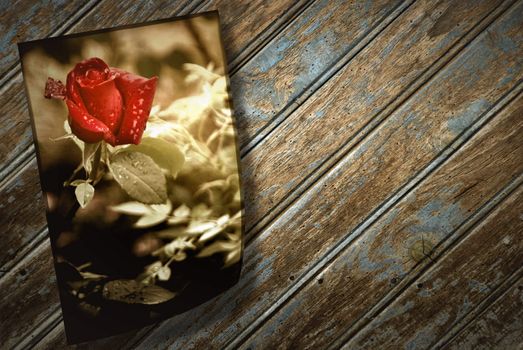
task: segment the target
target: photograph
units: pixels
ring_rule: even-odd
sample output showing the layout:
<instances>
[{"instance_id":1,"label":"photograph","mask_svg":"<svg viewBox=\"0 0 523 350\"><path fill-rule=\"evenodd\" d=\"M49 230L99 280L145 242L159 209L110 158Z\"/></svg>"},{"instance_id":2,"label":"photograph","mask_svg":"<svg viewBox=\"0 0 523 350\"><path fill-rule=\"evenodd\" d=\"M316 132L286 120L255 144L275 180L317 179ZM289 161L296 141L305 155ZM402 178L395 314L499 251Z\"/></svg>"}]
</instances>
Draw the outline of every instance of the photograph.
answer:
<instances>
[{"instance_id":1,"label":"photograph","mask_svg":"<svg viewBox=\"0 0 523 350\"><path fill-rule=\"evenodd\" d=\"M241 269L243 244L242 201L237 137L218 13L214 11L129 26L20 43L19 49L26 92L28 98L42 190L44 195L49 232L67 339L71 344L109 336L139 328L191 310L228 289L238 281Z\"/></svg>"}]
</instances>

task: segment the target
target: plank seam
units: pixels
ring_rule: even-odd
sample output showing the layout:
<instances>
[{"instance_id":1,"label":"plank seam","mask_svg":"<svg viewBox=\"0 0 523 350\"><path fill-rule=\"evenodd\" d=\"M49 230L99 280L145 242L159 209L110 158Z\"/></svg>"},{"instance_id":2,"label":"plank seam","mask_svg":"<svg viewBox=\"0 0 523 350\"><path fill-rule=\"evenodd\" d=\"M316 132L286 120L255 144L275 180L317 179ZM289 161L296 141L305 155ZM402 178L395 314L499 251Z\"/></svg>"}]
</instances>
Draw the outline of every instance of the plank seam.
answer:
<instances>
[{"instance_id":1,"label":"plank seam","mask_svg":"<svg viewBox=\"0 0 523 350\"><path fill-rule=\"evenodd\" d=\"M32 349L46 334L50 333L53 329L59 325L62 319L61 314L61 308L59 305L51 314L49 318L48 316L45 320L32 330L32 332L18 342L12 349Z\"/></svg>"},{"instance_id":2,"label":"plank seam","mask_svg":"<svg viewBox=\"0 0 523 350\"><path fill-rule=\"evenodd\" d=\"M421 261L417 264L401 279L396 287L392 289L377 303L373 306L341 336L328 349L340 348L368 326L371 321L380 314L402 294L411 286L424 275L432 271L437 267L437 263L444 258L456 248L465 239L501 204L523 183L523 174L520 174L517 178L510 181L504 188L499 191L454 230L447 237L437 244L431 254L433 256L424 266ZM452 239L453 235L457 238Z\"/></svg>"},{"instance_id":3,"label":"plank seam","mask_svg":"<svg viewBox=\"0 0 523 350\"><path fill-rule=\"evenodd\" d=\"M195 6L190 7L190 6L187 5L185 8L180 11L180 14L187 14L200 11L201 10L208 5L208 3L212 0L201 0L198 2L196 2ZM176 12L172 12L171 11L170 16L172 16L176 15ZM150 18L150 17L151 16L147 17Z\"/></svg>"},{"instance_id":4,"label":"plank seam","mask_svg":"<svg viewBox=\"0 0 523 350\"><path fill-rule=\"evenodd\" d=\"M3 190L10 182L15 180L20 173L25 170L32 160L36 158L34 151L34 145L30 144L18 157L17 161L13 166L13 162L7 167L9 172L6 176L0 183L0 190ZM198 11L208 6L211 0L202 0L190 9L187 7L181 10L180 13L186 12L184 10L193 11ZM300 11L304 11L314 0L307 0L309 1L296 10L293 16L288 17L288 21L293 21L295 17L299 15ZM267 28L266 31L272 31L275 27L278 33L282 31L273 25ZM6 265L4 265L0 270L0 271L7 272ZM290 24L284 21L282 24L286 27ZM30 241L27 245L35 246ZM268 37L274 38L274 36L270 35ZM252 49L255 49L260 46L256 46ZM4 168L0 173L5 172ZM41 231L45 229L45 225L41 230ZM271 39L266 44L270 43ZM253 52L252 58L255 54ZM9 265L15 265L15 263Z\"/></svg>"},{"instance_id":5,"label":"plank seam","mask_svg":"<svg viewBox=\"0 0 523 350\"><path fill-rule=\"evenodd\" d=\"M35 158L33 151L34 151L34 147L31 143L31 147L25 150L21 154L19 163L15 165L14 169L11 170L4 178L0 180L0 191L2 191L12 182L16 180L20 173L26 170Z\"/></svg>"},{"instance_id":6,"label":"plank seam","mask_svg":"<svg viewBox=\"0 0 523 350\"><path fill-rule=\"evenodd\" d=\"M473 309L459 321L448 331L446 335L441 338L435 343L431 345L431 349L439 349L449 344L471 324L484 314L498 301L505 296L506 296L510 289L520 282L523 282L523 267L520 267L502 283L497 287L477 305L477 307Z\"/></svg>"},{"instance_id":7,"label":"plank seam","mask_svg":"<svg viewBox=\"0 0 523 350\"><path fill-rule=\"evenodd\" d=\"M342 159L365 140L375 130L381 125L395 112L412 98L420 88L427 84L441 71L447 66L473 41L488 27L512 5L515 1L510 2L505 2L506 6L500 6L486 15L454 44L425 70L413 79L411 83L378 112L350 138L336 150L326 157L324 161L311 171L311 173L295 186L280 203L270 210L267 214L254 224L250 230L252 233L247 240L252 240L256 234L260 232L278 217L282 215L297 199L326 174Z\"/></svg>"},{"instance_id":8,"label":"plank seam","mask_svg":"<svg viewBox=\"0 0 523 350\"><path fill-rule=\"evenodd\" d=\"M24 257L34 248L41 245L48 237L48 233L47 226L44 226L35 236L35 237L22 247L16 251L13 259L7 262L1 267L0 266L0 271L7 274L10 271L14 269L20 265L24 262ZM4 275L0 276L0 284L2 283Z\"/></svg>"},{"instance_id":9,"label":"plank seam","mask_svg":"<svg viewBox=\"0 0 523 350\"><path fill-rule=\"evenodd\" d=\"M262 49L272 43L277 36L291 26L297 18L313 4L317 0L298 0L287 10L286 10L284 15L280 17L266 28L265 30L258 35L231 61L230 66L235 68L231 68L230 73L231 76L237 72L259 53L263 50Z\"/></svg>"},{"instance_id":10,"label":"plank seam","mask_svg":"<svg viewBox=\"0 0 523 350\"><path fill-rule=\"evenodd\" d=\"M365 32L357 42L345 52L341 56L339 60L328 67L316 78L298 95L291 100L287 102L286 106L272 117L267 124L261 127L243 147L241 147L240 154L242 159L255 148L261 142L274 132L274 130L309 98L313 95L331 78L342 68L350 62L363 50L397 18L414 3L414 0L406 0L387 12L382 17L374 27Z\"/></svg>"},{"instance_id":11,"label":"plank seam","mask_svg":"<svg viewBox=\"0 0 523 350\"><path fill-rule=\"evenodd\" d=\"M139 341L134 344L139 344L143 341ZM142 340L146 338L147 336L146 334L142 339ZM472 31L470 29L470 31L468 33ZM475 38L470 39L472 40ZM463 49L462 47L460 50ZM465 36L467 35L466 33ZM495 19L494 18L494 20L495 20ZM480 20L480 22L481 22L481 21ZM477 26L477 25L476 24L476 26ZM449 50L450 50L450 49L449 48ZM445 54L444 53L444 55L445 55Z\"/></svg>"},{"instance_id":12,"label":"plank seam","mask_svg":"<svg viewBox=\"0 0 523 350\"><path fill-rule=\"evenodd\" d=\"M97 6L101 3L101 0L92 0L86 2L82 7L71 16L63 22L57 26L55 30L51 32L50 37L62 34L66 30L83 16L88 14L90 12ZM18 60L16 63L12 64L0 78L0 90L3 94L4 88L8 82L16 76L21 73L21 72Z\"/></svg>"},{"instance_id":13,"label":"plank seam","mask_svg":"<svg viewBox=\"0 0 523 350\"><path fill-rule=\"evenodd\" d=\"M303 288L329 264L337 257L359 237L372 225L417 187L431 174L441 166L454 154L490 120L496 115L499 110L499 104L503 103L503 107L507 105L514 97L515 88L519 87L519 94L523 85L520 80L518 84L497 101L492 107L482 114L470 128L464 131L458 136L437 155L424 169L420 171L395 193L390 197L379 207L372 211L370 215L346 236L332 246L330 250L326 252L324 256L316 261L303 275L295 280L294 284L289 287L273 304L260 315L247 327L228 343L225 348L230 349L237 348L246 340L264 323L273 315L293 296Z\"/></svg>"}]
</instances>

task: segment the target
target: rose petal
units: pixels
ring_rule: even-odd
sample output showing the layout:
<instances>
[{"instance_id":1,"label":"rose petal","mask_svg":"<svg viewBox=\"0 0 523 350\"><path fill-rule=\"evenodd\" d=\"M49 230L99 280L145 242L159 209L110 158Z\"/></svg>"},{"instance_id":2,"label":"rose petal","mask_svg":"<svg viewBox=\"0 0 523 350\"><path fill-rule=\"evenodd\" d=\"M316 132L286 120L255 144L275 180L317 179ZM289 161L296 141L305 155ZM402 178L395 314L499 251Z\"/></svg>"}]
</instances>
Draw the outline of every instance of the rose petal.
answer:
<instances>
[{"instance_id":1,"label":"rose petal","mask_svg":"<svg viewBox=\"0 0 523 350\"><path fill-rule=\"evenodd\" d=\"M68 99L69 99L76 103L79 107L83 108L85 107L80 94L80 88L77 81L80 76L85 74L87 70L92 69L96 69L101 71L108 75L109 71L109 66L102 60L98 58L90 58L79 63L75 65L74 69L68 74L66 83L67 95Z\"/></svg>"},{"instance_id":2,"label":"rose petal","mask_svg":"<svg viewBox=\"0 0 523 350\"><path fill-rule=\"evenodd\" d=\"M66 86L67 99L68 99L72 101L78 106L82 108L85 108L80 94L78 85L76 81L74 69L67 75Z\"/></svg>"},{"instance_id":3,"label":"rose petal","mask_svg":"<svg viewBox=\"0 0 523 350\"><path fill-rule=\"evenodd\" d=\"M157 76L149 79L126 72L112 67L111 71L116 75L115 82L123 98L124 105L123 116L119 132L116 136L116 144L128 144L130 143L139 144L149 116L156 88Z\"/></svg>"},{"instance_id":4,"label":"rose petal","mask_svg":"<svg viewBox=\"0 0 523 350\"><path fill-rule=\"evenodd\" d=\"M71 100L65 100L69 111L69 123L74 134L83 141L87 143L94 143L103 140L113 145L115 144L115 137L104 123L96 119L76 104Z\"/></svg>"},{"instance_id":5,"label":"rose petal","mask_svg":"<svg viewBox=\"0 0 523 350\"><path fill-rule=\"evenodd\" d=\"M110 129L112 133L116 133L120 126L121 120L121 116L123 107L122 102L122 98L119 91L116 87L113 76L99 84L94 86L80 86L80 92L85 106L87 110L92 116L101 121Z\"/></svg>"},{"instance_id":6,"label":"rose petal","mask_svg":"<svg viewBox=\"0 0 523 350\"><path fill-rule=\"evenodd\" d=\"M81 87L85 87L97 85L102 82L108 79L111 76L109 75L110 69L109 67L102 59L95 57L82 61L75 66L74 70L76 79L80 86Z\"/></svg>"}]
</instances>

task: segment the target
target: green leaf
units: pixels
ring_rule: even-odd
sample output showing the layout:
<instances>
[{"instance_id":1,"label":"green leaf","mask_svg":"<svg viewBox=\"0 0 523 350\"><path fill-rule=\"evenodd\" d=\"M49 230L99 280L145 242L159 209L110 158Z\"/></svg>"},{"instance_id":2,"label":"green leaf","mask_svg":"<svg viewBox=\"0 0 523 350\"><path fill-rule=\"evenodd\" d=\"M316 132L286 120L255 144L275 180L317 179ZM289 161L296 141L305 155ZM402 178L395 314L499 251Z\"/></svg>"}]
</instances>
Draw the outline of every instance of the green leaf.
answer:
<instances>
[{"instance_id":1,"label":"green leaf","mask_svg":"<svg viewBox=\"0 0 523 350\"><path fill-rule=\"evenodd\" d=\"M64 125L63 123L64 130L66 133L67 134L72 134L72 132L71 128L67 119L65 120L64 121Z\"/></svg>"},{"instance_id":2,"label":"green leaf","mask_svg":"<svg viewBox=\"0 0 523 350\"><path fill-rule=\"evenodd\" d=\"M171 271L169 267L168 266L164 266L160 268L157 273L158 279L162 281L168 281L171 275Z\"/></svg>"},{"instance_id":3,"label":"green leaf","mask_svg":"<svg viewBox=\"0 0 523 350\"><path fill-rule=\"evenodd\" d=\"M93 186L90 184L86 182L82 183L76 186L75 193L78 202L82 208L85 208L92 199L94 195L95 190Z\"/></svg>"},{"instance_id":4,"label":"green leaf","mask_svg":"<svg viewBox=\"0 0 523 350\"><path fill-rule=\"evenodd\" d=\"M144 137L141 141L139 145L132 145L127 148L127 150L145 154L152 158L160 167L165 169L168 171L175 177L181 169L185 161L185 156L176 145L166 140L160 138Z\"/></svg>"},{"instance_id":5,"label":"green leaf","mask_svg":"<svg viewBox=\"0 0 523 350\"><path fill-rule=\"evenodd\" d=\"M150 206L139 202L133 201L132 202L128 202L119 204L114 206L111 206L111 209L119 213L130 215L132 215L139 216L148 214L151 211Z\"/></svg>"},{"instance_id":6,"label":"green leaf","mask_svg":"<svg viewBox=\"0 0 523 350\"><path fill-rule=\"evenodd\" d=\"M207 257L217 253L227 252L226 253L232 252L236 250L241 249L241 243L239 242L220 241L216 241L201 250L197 257Z\"/></svg>"},{"instance_id":7,"label":"green leaf","mask_svg":"<svg viewBox=\"0 0 523 350\"><path fill-rule=\"evenodd\" d=\"M149 205L149 211L137 221L134 225L134 227L141 228L151 227L156 225L166 220L168 216L172 209L172 204L169 200L164 204L157 204Z\"/></svg>"},{"instance_id":8,"label":"green leaf","mask_svg":"<svg viewBox=\"0 0 523 350\"><path fill-rule=\"evenodd\" d=\"M115 179L126 192L133 198L146 204L162 204L166 202L167 198L166 180L161 170L155 162L148 156L139 152L122 151L115 154L111 157L110 169Z\"/></svg>"},{"instance_id":9,"label":"green leaf","mask_svg":"<svg viewBox=\"0 0 523 350\"><path fill-rule=\"evenodd\" d=\"M145 228L154 226L166 220L167 216L167 214L159 213L157 212L153 212L141 217L134 225L134 227L139 228Z\"/></svg>"},{"instance_id":10,"label":"green leaf","mask_svg":"<svg viewBox=\"0 0 523 350\"><path fill-rule=\"evenodd\" d=\"M154 285L148 285L132 280L123 280L117 280L111 281L105 284L103 290L103 297L107 299L132 304L145 304L150 305L157 304L168 301L174 297L175 293L161 287Z\"/></svg>"},{"instance_id":11,"label":"green leaf","mask_svg":"<svg viewBox=\"0 0 523 350\"><path fill-rule=\"evenodd\" d=\"M75 186L75 187L85 183L88 182L90 182L90 180L78 179L76 180L75 180L69 183L69 186Z\"/></svg>"}]
</instances>

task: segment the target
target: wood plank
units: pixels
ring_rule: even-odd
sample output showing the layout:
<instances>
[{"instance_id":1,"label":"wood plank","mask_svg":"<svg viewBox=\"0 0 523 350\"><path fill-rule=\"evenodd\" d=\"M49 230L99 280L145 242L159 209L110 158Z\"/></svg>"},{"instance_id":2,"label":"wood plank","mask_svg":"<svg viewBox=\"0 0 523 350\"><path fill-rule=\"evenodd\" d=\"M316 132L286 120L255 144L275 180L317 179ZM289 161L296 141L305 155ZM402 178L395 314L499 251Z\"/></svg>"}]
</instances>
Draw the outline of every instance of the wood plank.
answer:
<instances>
[{"instance_id":1,"label":"wood plank","mask_svg":"<svg viewBox=\"0 0 523 350\"><path fill-rule=\"evenodd\" d=\"M519 217L523 209L523 185L518 190L478 227L436 265L422 276L397 299L365 328L345 345L344 349L353 349L370 347L413 348L427 348L445 334L449 328L469 311L515 271L523 265L523 241L519 237L523 229L523 221Z\"/></svg>"},{"instance_id":2,"label":"wood plank","mask_svg":"<svg viewBox=\"0 0 523 350\"><path fill-rule=\"evenodd\" d=\"M260 44L260 38L263 34L270 36L274 34L270 28L275 24L281 26L281 20L288 21L309 6L313 1L309 0L305 1L288 0L269 2L264 0L244 1L236 1L232 6L230 0L214 0L207 3L201 10L218 10L221 18L224 47L229 62L235 62L230 66L231 70L236 68L238 56L247 57L255 51L251 48L245 52L247 48L252 45L256 46Z\"/></svg>"},{"instance_id":3,"label":"wood plank","mask_svg":"<svg viewBox=\"0 0 523 350\"><path fill-rule=\"evenodd\" d=\"M244 73L236 74L237 78L232 77L231 84L235 101L235 106L241 106L244 101L242 97L246 91L252 90L250 71L253 67L260 67L270 65L269 61L282 61L276 64L271 74L275 74L275 69L282 69L289 65L293 65L292 59L308 57L309 61L316 60L314 72L308 72L309 68L304 62L298 64L298 72L308 71L307 75L300 78L298 82L313 81L345 52L346 48L354 46L365 34L368 29L380 22L383 18L400 0L388 1L382 0L372 3L369 8L361 9L362 4L339 1L342 5L331 18L328 0L324 0L318 4L315 4L304 12L293 26L289 27L279 36L279 40L272 42L243 69ZM10 86L5 94L0 97L0 113L12 116L0 130L0 164L9 164L19 154L30 146L32 142L29 125L29 119L22 96L21 79L20 77L17 86ZM305 42L298 40L308 40L318 43L314 49L322 51L331 50L328 61L319 60L312 48L307 47ZM269 17L254 17L259 12L254 11L241 17L244 22L270 23L273 19ZM268 100L273 91L267 90L265 95L251 95L249 103L257 103L261 100ZM240 130L244 130L242 123L242 109L234 111ZM279 111L285 107L283 103L277 102L273 106ZM336 34L335 38L331 37L326 41L322 40L326 33ZM238 134L241 142L249 134L242 131ZM320 22L309 23L309 19L320 17ZM230 17L223 14L222 23L227 26L225 20ZM227 13L232 6L222 6ZM84 26L73 30L85 30ZM0 175L5 174L4 170L0 169ZM268 11L267 15L272 15L273 11ZM266 79L272 76L264 74ZM256 27L262 29L263 24ZM260 120L256 124L261 127ZM330 32L329 28L337 29ZM303 55L302 50L309 55ZM261 124L268 124L268 120ZM346 26L340 28L342 24ZM18 93L20 97L14 95Z\"/></svg>"},{"instance_id":4,"label":"wood plank","mask_svg":"<svg viewBox=\"0 0 523 350\"><path fill-rule=\"evenodd\" d=\"M417 262L411 259L409 248L417 241L423 238L433 246L450 237L459 237L455 230L467 220L517 175L523 173L523 139L519 136L523 131L521 116L523 112L523 93L490 122L446 163L426 179L421 186L411 193L356 240L324 270L266 323L245 343L243 347L260 348L325 348L334 340L338 338L360 318L368 318L366 314L376 303L396 290L403 290L402 280L432 262L427 259L412 271ZM457 306L449 302L452 307Z\"/></svg>"},{"instance_id":5,"label":"wood plank","mask_svg":"<svg viewBox=\"0 0 523 350\"><path fill-rule=\"evenodd\" d=\"M0 256L0 265L4 271L13 265L11 264L19 259L21 250L26 245L45 227L46 218L45 213L45 204L43 198L35 159L33 159L14 180L8 183L5 187L0 190L0 195L2 199L0 203L0 226L9 234L5 234L0 241L0 250L2 253Z\"/></svg>"},{"instance_id":6,"label":"wood plank","mask_svg":"<svg viewBox=\"0 0 523 350\"><path fill-rule=\"evenodd\" d=\"M521 278L487 309L464 329L449 343L444 345L442 349L454 349L452 350L467 349L487 350L494 349L515 349L520 345L523 338L523 278Z\"/></svg>"},{"instance_id":7,"label":"wood plank","mask_svg":"<svg viewBox=\"0 0 523 350\"><path fill-rule=\"evenodd\" d=\"M398 5L400 1L376 1L364 3L358 2L319 0L297 18L293 26L288 28L231 78L231 85L235 103L235 114L238 124L240 145L244 145L290 105L316 80L320 78L325 71L347 53Z\"/></svg>"},{"instance_id":8,"label":"wood plank","mask_svg":"<svg viewBox=\"0 0 523 350\"><path fill-rule=\"evenodd\" d=\"M49 244L39 246L26 257L24 263L18 266L2 277L1 283L2 289L2 304L0 316L0 328L2 336L2 348L12 348L29 333L34 326L44 321L58 308L58 293Z\"/></svg>"},{"instance_id":9,"label":"wood plank","mask_svg":"<svg viewBox=\"0 0 523 350\"><path fill-rule=\"evenodd\" d=\"M245 200L250 204L246 206L246 228L250 229L267 215L267 208L274 208L272 204L285 200L298 184L310 179L311 172L327 161L342 146L364 136L362 130L370 123L376 125L387 116L380 112L392 103L399 103L398 95L411 86L421 74L446 52L483 17L498 6L500 2L486 1L461 2L457 8L452 1L422 1L413 5L396 21L337 74L278 127L278 134L263 141L244 158Z\"/></svg>"},{"instance_id":10,"label":"wood plank","mask_svg":"<svg viewBox=\"0 0 523 350\"><path fill-rule=\"evenodd\" d=\"M447 50L482 17L498 5L493 1L474 2L473 10L463 21L459 11L454 17L444 13L450 3L443 1L426 8L427 4L417 5L398 21L395 25L388 29L374 42L339 73L315 96L285 122L278 137L263 143L244 160L244 172L246 206L246 228L249 229L275 207L281 199L286 198L296 184L315 169L310 166L320 163L329 157L346 139L350 139L359 128L369 120L375 120L373 112L369 114L360 92L349 88L327 109L325 105L334 89L344 81L356 81L358 86L366 83L366 75L359 74L373 57L386 57L381 66L391 68L384 71L390 73L379 77L382 79L372 85L383 86L381 82L388 81L387 87L376 93L375 110L381 109L393 100L395 95L411 84L427 66ZM308 133L315 133L317 128L322 128L327 133L338 121L338 116L346 101L357 105L350 122L354 126L346 131L347 136L333 135L321 138L312 138L313 142L324 142L317 147L311 145L315 153L298 152L307 146L311 139L307 134L303 135L300 120L305 115L315 115L311 109L317 106L319 111L326 109L324 117L311 124ZM420 34L437 27L441 22L445 22L449 28L454 28L444 35L440 35L435 38ZM386 45L393 37L404 32L398 45L392 48ZM296 165L291 166L285 155L287 148L296 158ZM443 14L428 21L423 15L423 11ZM396 73L396 63L402 56L406 58L400 68L400 73ZM248 186L256 174L257 186ZM401 43L405 38L409 38L405 43ZM373 65L380 64L375 59ZM268 195L258 196L259 192ZM404 28L412 28L405 32ZM288 142L280 142L282 138Z\"/></svg>"},{"instance_id":11,"label":"wood plank","mask_svg":"<svg viewBox=\"0 0 523 350\"><path fill-rule=\"evenodd\" d=\"M457 136L470 127L485 112L494 106L497 100L513 88L523 73L514 68L521 66L521 19L519 15L523 5L518 5L491 26L456 59L406 103L341 162L307 192L245 249L243 275L238 285L210 303L192 311L191 317L175 317L161 324L140 346L146 348L152 346L190 348L205 346L211 337L218 348L232 341L233 347L239 333L254 326L269 314L268 310L280 304L282 295L286 294L312 268L324 264L321 260L344 237L351 237L351 233L366 222L365 218L380 208L381 204L404 186L409 185L410 174L416 174L429 165ZM490 39L503 37L505 42Z\"/></svg>"},{"instance_id":12,"label":"wood plank","mask_svg":"<svg viewBox=\"0 0 523 350\"><path fill-rule=\"evenodd\" d=\"M70 18L75 16L78 12L82 13L93 6L96 1L81 1L53 0L45 2L19 1L4 1L0 3L0 22L3 28L2 39L0 42L0 80L4 80L5 76L9 70L15 69L18 61L17 42L32 40L49 35L64 25Z\"/></svg>"},{"instance_id":13,"label":"wood plank","mask_svg":"<svg viewBox=\"0 0 523 350\"><path fill-rule=\"evenodd\" d=\"M198 314L200 314L200 311L195 312ZM250 272L252 273L255 271ZM247 289L250 290L250 288ZM251 267L252 269L252 264ZM255 247L254 249L256 249ZM253 275L252 277L254 277ZM271 247L271 249L272 249L272 248ZM252 283L252 280L251 281ZM229 297L230 297L230 296L229 295ZM223 308L223 305L222 306ZM213 317L214 317L214 316L213 315ZM218 331L217 330L217 332L218 332ZM229 334L229 336L230 336L230 335Z\"/></svg>"},{"instance_id":14,"label":"wood plank","mask_svg":"<svg viewBox=\"0 0 523 350\"><path fill-rule=\"evenodd\" d=\"M223 15L224 19L230 18L232 22L233 21L235 12L230 14L232 15ZM384 7L380 9L380 11L374 10L372 11L379 12L379 15L380 14L386 11L388 7L383 5ZM17 133L16 130L11 130L9 134L13 137L16 137ZM322 7L315 9L315 11L324 11L325 4L323 4ZM251 17L246 18L244 15L244 20L248 22L252 22ZM308 15L310 17L314 17L318 15L320 15L314 12L313 13ZM300 22L296 24L300 26L307 25L302 22ZM272 18L267 16L266 21L269 22ZM299 31L296 29L292 29L294 27L291 27L291 31ZM380 18L376 17L373 21L377 21ZM259 24L264 22L262 21L258 21ZM221 6L219 2L217 6ZM259 25L259 27L263 27L263 25ZM22 145L19 143L17 143L17 145ZM348 38L345 40L349 40L349 38ZM357 24L361 26L363 25ZM82 27L82 29L86 29L84 28ZM32 200L30 199L28 198L28 200ZM44 224L42 221L42 225ZM349 9L346 10L350 10L350 7ZM329 28L328 25L327 28ZM390 6L392 5L387 5ZM271 13L270 11L269 14ZM233 22L236 23L238 22ZM1 143L0 146L1 148ZM6 147L7 149L7 144Z\"/></svg>"}]
</instances>

